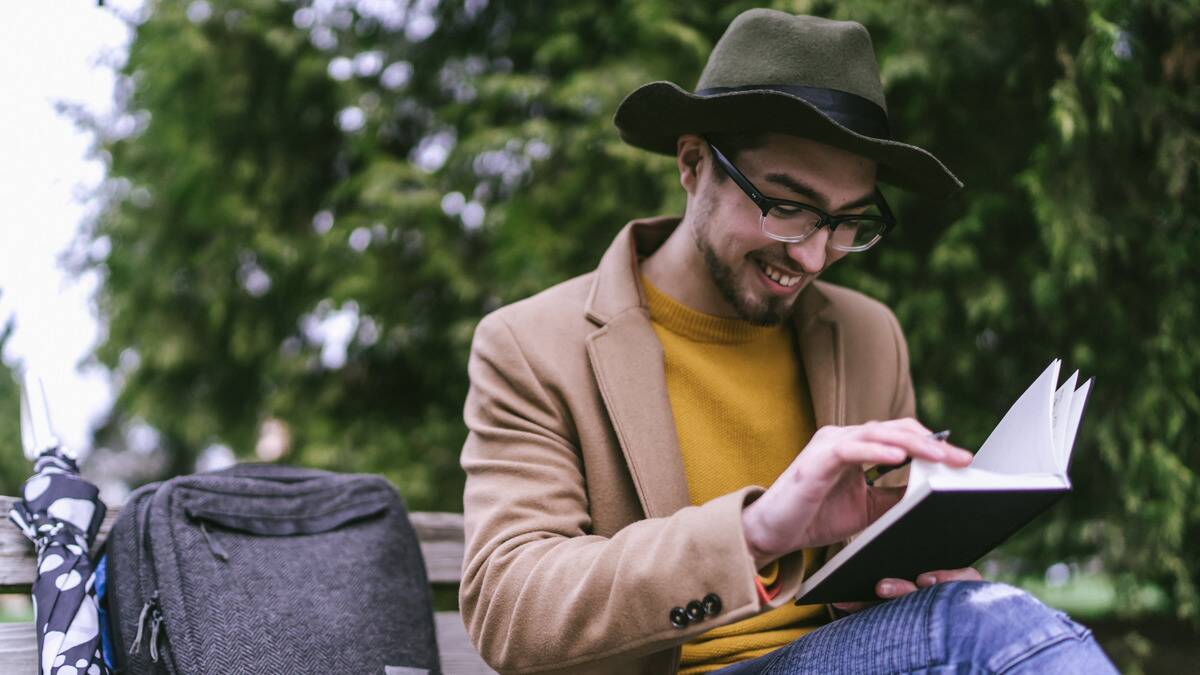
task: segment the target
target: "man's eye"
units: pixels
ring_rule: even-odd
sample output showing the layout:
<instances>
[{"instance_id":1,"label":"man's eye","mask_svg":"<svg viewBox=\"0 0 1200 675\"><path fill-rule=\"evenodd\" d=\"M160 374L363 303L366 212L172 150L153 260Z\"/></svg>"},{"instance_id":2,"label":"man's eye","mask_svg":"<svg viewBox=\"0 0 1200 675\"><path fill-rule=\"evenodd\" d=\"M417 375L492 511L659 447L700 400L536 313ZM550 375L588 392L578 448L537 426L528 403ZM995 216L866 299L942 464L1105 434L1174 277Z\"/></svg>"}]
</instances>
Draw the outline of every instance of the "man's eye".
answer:
<instances>
[{"instance_id":1,"label":"man's eye","mask_svg":"<svg viewBox=\"0 0 1200 675\"><path fill-rule=\"evenodd\" d=\"M773 207L772 211L780 216L789 217L798 215L808 212L804 209L799 207L780 204Z\"/></svg>"}]
</instances>

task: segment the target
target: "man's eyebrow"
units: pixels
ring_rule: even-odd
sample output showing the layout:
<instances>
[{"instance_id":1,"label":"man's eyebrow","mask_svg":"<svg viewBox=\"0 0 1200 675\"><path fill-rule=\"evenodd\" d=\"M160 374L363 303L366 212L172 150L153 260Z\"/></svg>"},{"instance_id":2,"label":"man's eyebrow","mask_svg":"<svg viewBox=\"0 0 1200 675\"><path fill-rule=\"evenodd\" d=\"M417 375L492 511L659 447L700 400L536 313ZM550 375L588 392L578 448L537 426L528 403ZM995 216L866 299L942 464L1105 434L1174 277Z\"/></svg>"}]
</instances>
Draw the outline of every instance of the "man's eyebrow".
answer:
<instances>
[{"instance_id":1,"label":"man's eyebrow","mask_svg":"<svg viewBox=\"0 0 1200 675\"><path fill-rule=\"evenodd\" d=\"M833 211L845 211L860 208L874 204L876 200L873 192L846 203L836 210L829 209L828 198L811 186L792 176L780 173L770 173L765 176L766 181L786 188L807 199L815 205Z\"/></svg>"}]
</instances>

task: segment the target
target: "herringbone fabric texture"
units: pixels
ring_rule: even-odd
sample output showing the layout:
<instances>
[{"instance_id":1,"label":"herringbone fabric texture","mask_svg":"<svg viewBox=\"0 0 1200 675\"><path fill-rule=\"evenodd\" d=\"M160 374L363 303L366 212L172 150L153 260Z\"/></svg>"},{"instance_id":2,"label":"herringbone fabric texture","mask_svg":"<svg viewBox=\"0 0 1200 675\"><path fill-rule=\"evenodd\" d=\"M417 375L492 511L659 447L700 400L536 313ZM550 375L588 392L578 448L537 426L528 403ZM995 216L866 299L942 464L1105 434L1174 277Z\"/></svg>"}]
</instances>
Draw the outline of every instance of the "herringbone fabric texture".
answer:
<instances>
[{"instance_id":1,"label":"herringbone fabric texture","mask_svg":"<svg viewBox=\"0 0 1200 675\"><path fill-rule=\"evenodd\" d=\"M245 465L223 472L177 478L154 490L140 520L135 508L113 528L136 527L145 541L138 606L132 610L129 596L117 597L120 640L125 651L137 644L138 618L142 625L140 646L127 672L214 673L382 673L385 665L439 670L428 584L419 545L401 500L385 479L274 466ZM110 565L135 558L111 551ZM130 578L125 564L113 579ZM132 589L127 584L110 592L115 595ZM162 615L156 631L153 616Z\"/></svg>"}]
</instances>

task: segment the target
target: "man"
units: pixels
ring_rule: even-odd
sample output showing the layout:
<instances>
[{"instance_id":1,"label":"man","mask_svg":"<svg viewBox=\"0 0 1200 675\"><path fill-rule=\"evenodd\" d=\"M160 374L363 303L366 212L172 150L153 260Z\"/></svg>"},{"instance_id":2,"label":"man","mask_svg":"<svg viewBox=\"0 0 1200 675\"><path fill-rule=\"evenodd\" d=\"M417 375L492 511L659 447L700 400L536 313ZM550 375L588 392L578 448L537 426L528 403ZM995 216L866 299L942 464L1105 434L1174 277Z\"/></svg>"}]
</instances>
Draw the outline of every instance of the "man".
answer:
<instances>
[{"instance_id":1,"label":"man","mask_svg":"<svg viewBox=\"0 0 1200 675\"><path fill-rule=\"evenodd\" d=\"M970 453L938 441L916 420L905 342L895 318L884 306L852 291L814 280L828 265L885 241L892 217L875 179L942 196L961 185L931 154L889 138L886 109L870 39L862 25L754 9L737 17L714 49L694 94L666 82L649 83L626 98L614 118L624 140L638 147L675 155L687 201L684 217L634 221L619 233L595 271L500 310L480 321L473 346L465 417L470 433L463 451L467 553L459 601L468 630L484 659L504 672L620 673L987 670L1063 672L1080 668L1112 672L1087 630L1012 587L982 582L974 569L934 571L915 580L880 580L881 605L843 605L831 624L825 607L797 607L789 601L826 546L848 539L897 501L900 488L865 485L863 465L895 465L912 456L963 467Z\"/></svg>"}]
</instances>

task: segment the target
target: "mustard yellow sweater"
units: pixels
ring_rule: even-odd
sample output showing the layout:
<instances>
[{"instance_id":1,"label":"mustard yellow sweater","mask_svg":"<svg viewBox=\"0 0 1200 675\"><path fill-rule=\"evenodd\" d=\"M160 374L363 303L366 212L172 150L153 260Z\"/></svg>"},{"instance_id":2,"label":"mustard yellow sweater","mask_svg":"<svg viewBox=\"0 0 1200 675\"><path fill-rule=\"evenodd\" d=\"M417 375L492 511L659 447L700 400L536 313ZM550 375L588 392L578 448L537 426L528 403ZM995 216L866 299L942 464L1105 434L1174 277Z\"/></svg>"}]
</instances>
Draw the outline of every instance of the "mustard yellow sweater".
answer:
<instances>
[{"instance_id":1,"label":"mustard yellow sweater","mask_svg":"<svg viewBox=\"0 0 1200 675\"><path fill-rule=\"evenodd\" d=\"M692 504L700 504L748 485L769 486L787 467L813 435L815 426L808 388L789 326L760 327L741 320L716 317L697 312L673 300L643 279L652 322L664 349L666 382ZM795 606L789 603L766 613L709 631L683 647L680 673L701 673L762 655L787 644L822 624L826 616L823 606Z\"/></svg>"}]
</instances>

